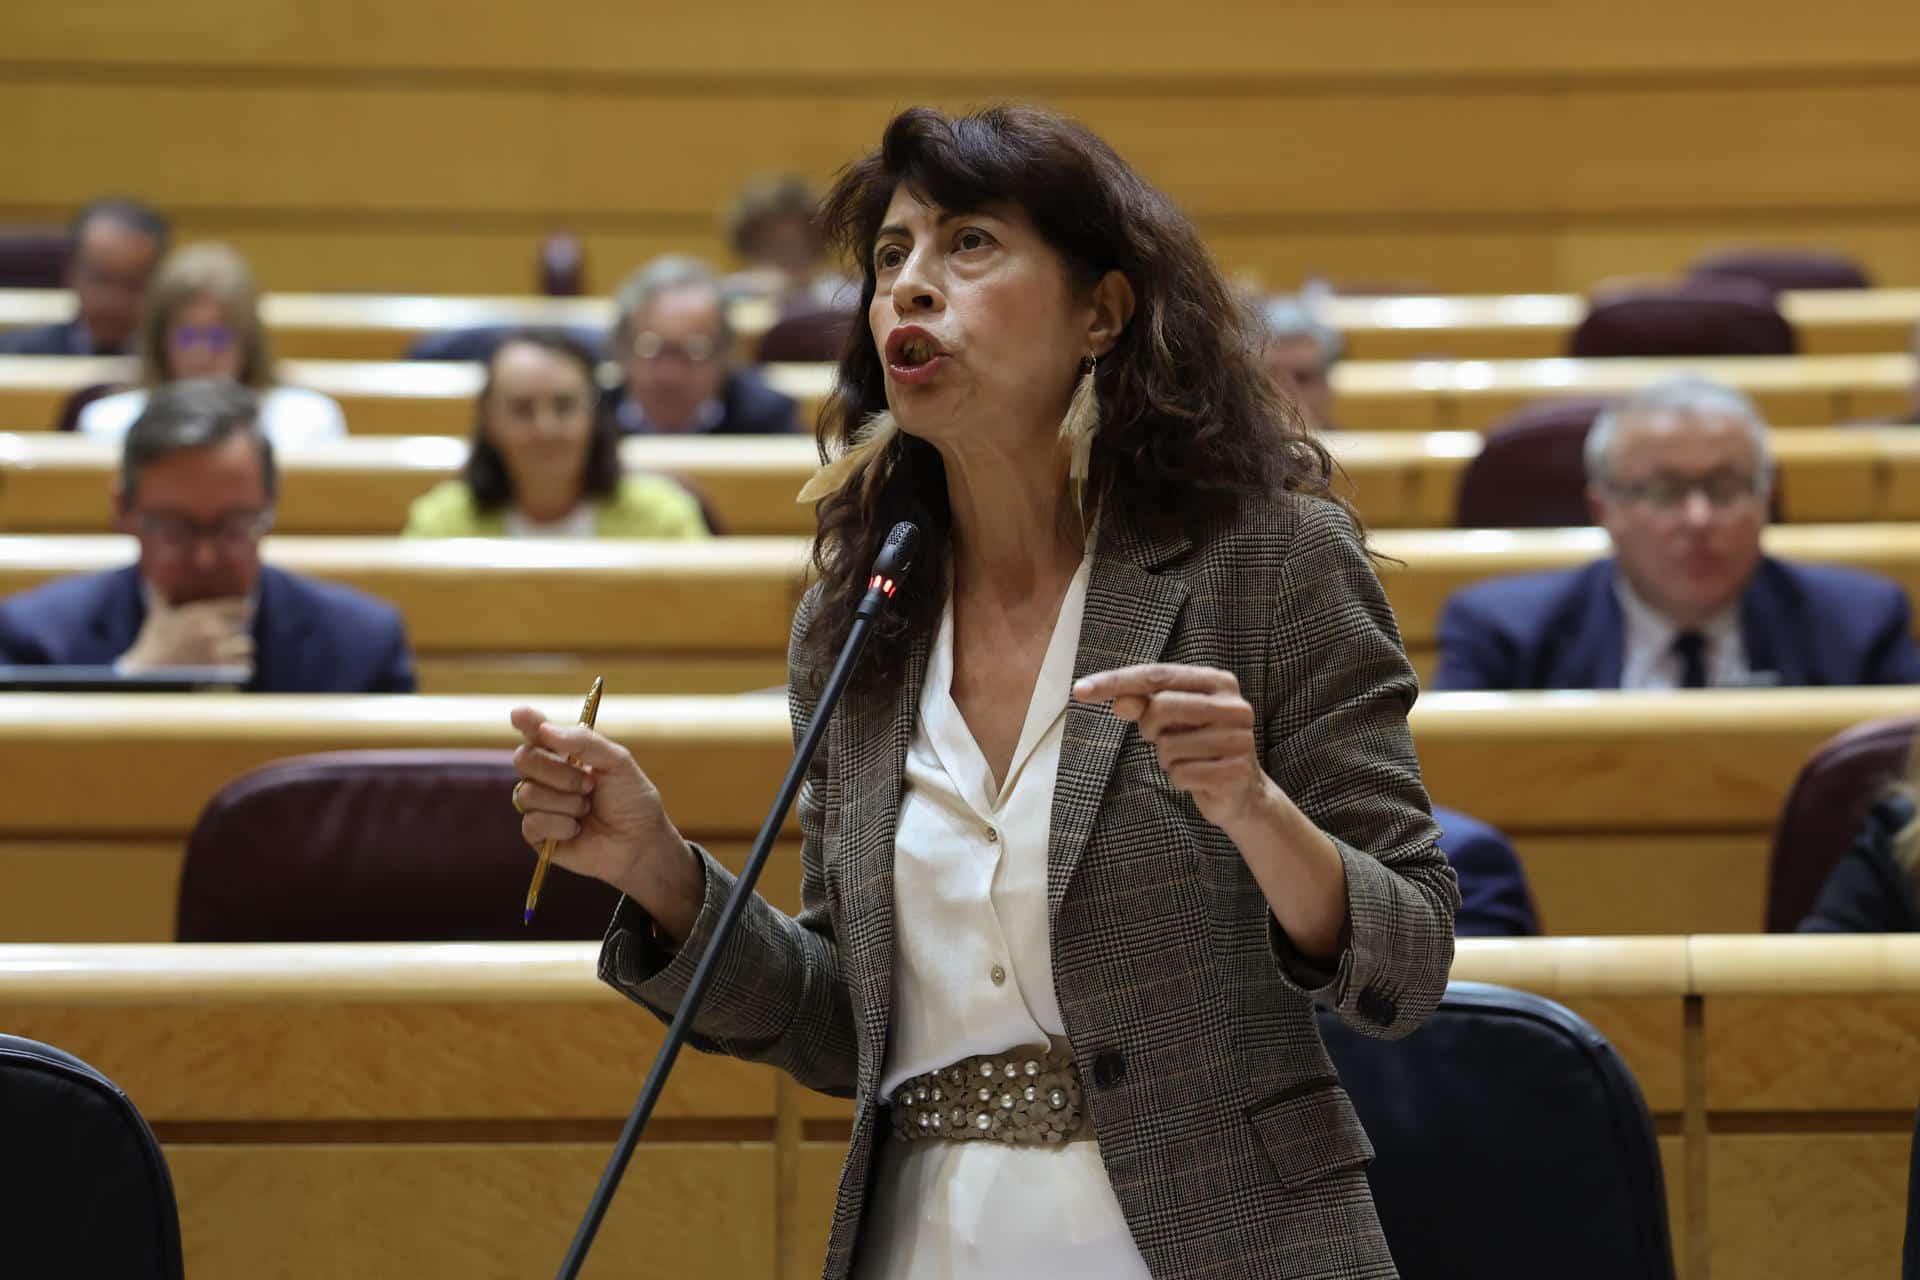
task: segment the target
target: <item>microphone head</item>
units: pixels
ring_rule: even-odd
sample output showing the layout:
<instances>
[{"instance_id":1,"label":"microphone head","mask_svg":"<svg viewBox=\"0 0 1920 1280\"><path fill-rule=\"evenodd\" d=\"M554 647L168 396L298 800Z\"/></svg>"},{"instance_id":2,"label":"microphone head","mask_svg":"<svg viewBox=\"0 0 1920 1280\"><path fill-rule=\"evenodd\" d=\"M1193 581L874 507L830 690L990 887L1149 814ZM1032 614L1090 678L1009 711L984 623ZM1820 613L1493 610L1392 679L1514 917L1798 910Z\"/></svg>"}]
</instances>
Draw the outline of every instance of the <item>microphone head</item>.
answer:
<instances>
[{"instance_id":1,"label":"microphone head","mask_svg":"<svg viewBox=\"0 0 1920 1280\"><path fill-rule=\"evenodd\" d=\"M900 521L892 527L875 561L873 573L897 580L904 578L914 563L921 539L919 526L911 521Z\"/></svg>"}]
</instances>

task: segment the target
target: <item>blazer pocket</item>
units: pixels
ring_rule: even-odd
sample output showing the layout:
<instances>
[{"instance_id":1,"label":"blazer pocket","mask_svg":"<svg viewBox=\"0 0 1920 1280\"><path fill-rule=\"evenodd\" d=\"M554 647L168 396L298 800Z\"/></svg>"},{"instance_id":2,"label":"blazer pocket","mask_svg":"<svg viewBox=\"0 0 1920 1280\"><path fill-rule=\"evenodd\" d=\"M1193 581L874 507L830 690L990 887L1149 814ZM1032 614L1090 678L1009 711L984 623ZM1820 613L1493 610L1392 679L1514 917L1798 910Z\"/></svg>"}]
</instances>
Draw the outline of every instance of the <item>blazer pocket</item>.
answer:
<instances>
[{"instance_id":1,"label":"blazer pocket","mask_svg":"<svg viewBox=\"0 0 1920 1280\"><path fill-rule=\"evenodd\" d=\"M1248 1114L1279 1182L1290 1190L1341 1169L1363 1165L1374 1159L1374 1150L1345 1089L1336 1082L1316 1082L1254 1107Z\"/></svg>"}]
</instances>

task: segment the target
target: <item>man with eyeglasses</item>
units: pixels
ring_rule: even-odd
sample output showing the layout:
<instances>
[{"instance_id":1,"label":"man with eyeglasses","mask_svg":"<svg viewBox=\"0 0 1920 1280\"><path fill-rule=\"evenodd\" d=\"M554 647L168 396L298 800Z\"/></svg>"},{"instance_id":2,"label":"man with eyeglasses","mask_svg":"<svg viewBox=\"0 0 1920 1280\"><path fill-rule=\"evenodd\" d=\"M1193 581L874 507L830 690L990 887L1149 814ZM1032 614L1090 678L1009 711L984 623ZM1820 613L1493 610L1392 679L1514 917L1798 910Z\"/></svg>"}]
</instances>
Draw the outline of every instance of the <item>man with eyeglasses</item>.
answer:
<instances>
[{"instance_id":1,"label":"man with eyeglasses","mask_svg":"<svg viewBox=\"0 0 1920 1280\"><path fill-rule=\"evenodd\" d=\"M73 320L60 324L0 332L0 354L33 355L127 355L138 329L146 286L168 245L169 225L164 217L141 203L120 199L103 199L91 202L73 218L67 282L75 297L77 313Z\"/></svg>"},{"instance_id":2,"label":"man with eyeglasses","mask_svg":"<svg viewBox=\"0 0 1920 1280\"><path fill-rule=\"evenodd\" d=\"M1920 655L1912 642L1909 603L1898 584L1867 572L1831 566L1789 563L1762 554L1761 538L1772 496L1773 469L1765 422L1746 395L1705 379L1685 376L1651 386L1599 417L1584 442L1589 507L1612 541L1614 556L1582 568L1493 579L1464 589L1448 600L1439 625L1441 663L1430 687L1437 689L1660 689L1766 685L1858 685L1920 682Z\"/></svg>"},{"instance_id":3,"label":"man with eyeglasses","mask_svg":"<svg viewBox=\"0 0 1920 1280\"><path fill-rule=\"evenodd\" d=\"M277 479L272 448L260 429L254 392L224 379L188 379L157 388L126 436L115 497L119 529L139 540L139 562L124 569L59 579L0 603L0 664L116 667L127 674L209 666L246 668L246 688L263 692L413 692L413 664L400 616L391 606L343 587L304 578L261 564L259 543L272 524Z\"/></svg>"},{"instance_id":4,"label":"man with eyeglasses","mask_svg":"<svg viewBox=\"0 0 1920 1280\"><path fill-rule=\"evenodd\" d=\"M633 275L616 294L618 319L612 338L613 352L621 366L624 382L608 394L609 408L625 433L780 434L797 430L795 401L770 387L755 370L735 365L734 339L717 279L703 264L689 257L667 256L655 260Z\"/></svg>"}]
</instances>

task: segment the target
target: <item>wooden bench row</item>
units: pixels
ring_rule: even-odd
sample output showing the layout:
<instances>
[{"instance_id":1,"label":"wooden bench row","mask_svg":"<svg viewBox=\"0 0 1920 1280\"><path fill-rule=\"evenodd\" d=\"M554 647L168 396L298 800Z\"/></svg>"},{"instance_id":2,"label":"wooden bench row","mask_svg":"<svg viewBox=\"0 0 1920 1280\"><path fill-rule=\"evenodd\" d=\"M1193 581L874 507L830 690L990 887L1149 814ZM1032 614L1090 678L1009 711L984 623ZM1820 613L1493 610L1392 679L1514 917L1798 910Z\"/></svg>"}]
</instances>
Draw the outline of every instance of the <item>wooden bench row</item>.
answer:
<instances>
[{"instance_id":1,"label":"wooden bench row","mask_svg":"<svg viewBox=\"0 0 1920 1280\"><path fill-rule=\"evenodd\" d=\"M417 338L442 330L491 325L558 325L602 331L611 328L615 314L608 298L573 298L281 293L262 299L262 314L278 353L289 357L366 360L397 360ZM1333 297L1325 302L1325 319L1343 333L1351 360L1394 360L1432 358L1512 359L1560 356L1587 309L1586 299L1569 293L1422 297ZM1920 316L1920 288L1789 292L1780 297L1781 310L1794 326L1806 354L1855 354L1906 351ZM75 305L66 290L0 290L0 329L65 322ZM754 299L735 304L731 318L736 331L749 338L763 332L773 317L765 301Z\"/></svg>"},{"instance_id":2,"label":"wooden bench row","mask_svg":"<svg viewBox=\"0 0 1920 1280\"><path fill-rule=\"evenodd\" d=\"M458 472L467 454L466 442L440 436L362 437L281 453L276 529L289 535L391 535L403 527L411 501ZM1783 428L1773 432L1784 520L1799 523L1846 523L1920 520L1920 433L1902 427L1841 431ZM622 443L622 463L631 470L669 473L695 486L729 535L812 535L813 509L793 499L818 462L811 437L651 437L630 438ZM1444 528L1453 525L1461 474L1481 449L1483 437L1471 432L1331 433L1326 440L1342 470L1341 486L1370 528ZM120 455L117 445L62 433L0 434L0 533L94 534L110 526L109 498Z\"/></svg>"},{"instance_id":3,"label":"wooden bench row","mask_svg":"<svg viewBox=\"0 0 1920 1280\"><path fill-rule=\"evenodd\" d=\"M1584 360L1554 359L1349 362L1334 369L1340 426L1350 430L1484 430L1521 406L1543 398L1622 394L1676 372L1698 372L1737 386L1751 395L1774 426L1811 426L1901 415L1911 411L1916 364L1911 354L1884 354L1714 359ZM279 367L282 380L329 394L341 402L354 434L468 435L482 374L475 364L405 361L286 360ZM87 386L130 378L131 365L118 358L0 356L0 425L12 430L49 430L70 394ZM769 382L801 403L802 421L810 423L834 384L831 365L772 365L764 367Z\"/></svg>"},{"instance_id":4,"label":"wooden bench row","mask_svg":"<svg viewBox=\"0 0 1920 1280\"><path fill-rule=\"evenodd\" d=\"M805 538L730 538L701 542L613 541L435 540L288 536L269 539L265 557L282 568L350 585L391 601L404 614L427 692L578 690L598 670L616 691L674 693L736 692L783 682L791 614L801 592L809 544ZM1409 654L1424 676L1435 666L1438 622L1447 597L1463 586L1497 575L1574 566L1608 554L1605 531L1590 527L1547 530L1381 530L1370 539ZM1789 559L1855 566L1888 575L1920 600L1920 526L1906 524L1774 525L1763 534L1766 551ZM64 574L118 568L135 558L134 541L118 535L53 537L0 535L0 598Z\"/></svg>"},{"instance_id":5,"label":"wooden bench row","mask_svg":"<svg viewBox=\"0 0 1920 1280\"><path fill-rule=\"evenodd\" d=\"M0 946L0 1027L75 1051L125 1087L164 1143L178 1194L188 1272L204 1280L286 1273L289 1258L317 1262L298 1274L522 1275L557 1263L662 1028L593 978L593 943L435 946ZM1568 1005L1609 1037L1636 1075L1658 1132L1675 1250L1685 1274L1852 1280L1889 1275L1898 1257L1920 1038L1920 941L1908 938L1693 937L1462 941L1452 976L1528 989ZM595 1249L599 1274L623 1274L636 1259L677 1276L804 1276L818 1273L851 1106L801 1089L770 1069L691 1053L680 1063Z\"/></svg>"},{"instance_id":6,"label":"wooden bench row","mask_svg":"<svg viewBox=\"0 0 1920 1280\"><path fill-rule=\"evenodd\" d=\"M1432 799L1490 822L1510 835L1527 870L1548 933L1750 932L1763 926L1772 825L1794 776L1818 745L1845 728L1879 717L1920 714L1920 688L1435 695L1422 696L1411 715L1415 742ZM0 695L0 749L10 762L7 805L0 809L0 941L150 941L170 939L185 839L206 803L231 779L271 761L314 752L387 748L493 748L513 745L506 713L523 700L562 715L573 694L428 697ZM785 703L779 696L632 697L616 682L599 715L603 732L628 746L659 785L680 828L738 866L792 753ZM765 883L770 898L797 907L797 839L791 826Z\"/></svg>"}]
</instances>

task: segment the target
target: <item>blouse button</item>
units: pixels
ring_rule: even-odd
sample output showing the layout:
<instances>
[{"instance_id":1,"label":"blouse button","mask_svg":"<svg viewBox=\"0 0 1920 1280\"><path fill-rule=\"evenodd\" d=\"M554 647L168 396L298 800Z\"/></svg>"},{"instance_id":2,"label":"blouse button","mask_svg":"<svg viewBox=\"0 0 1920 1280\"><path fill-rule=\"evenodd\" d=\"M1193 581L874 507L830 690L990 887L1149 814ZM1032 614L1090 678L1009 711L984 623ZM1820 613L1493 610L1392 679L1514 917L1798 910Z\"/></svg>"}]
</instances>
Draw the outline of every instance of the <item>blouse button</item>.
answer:
<instances>
[{"instance_id":1,"label":"blouse button","mask_svg":"<svg viewBox=\"0 0 1920 1280\"><path fill-rule=\"evenodd\" d=\"M996 828L992 826L988 826L986 830L986 838L989 843L997 843L999 839L999 833Z\"/></svg>"},{"instance_id":2,"label":"blouse button","mask_svg":"<svg viewBox=\"0 0 1920 1280\"><path fill-rule=\"evenodd\" d=\"M1005 968L999 964L994 964L990 971L990 979L995 986L1003 986L1007 976Z\"/></svg>"}]
</instances>

